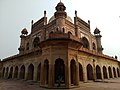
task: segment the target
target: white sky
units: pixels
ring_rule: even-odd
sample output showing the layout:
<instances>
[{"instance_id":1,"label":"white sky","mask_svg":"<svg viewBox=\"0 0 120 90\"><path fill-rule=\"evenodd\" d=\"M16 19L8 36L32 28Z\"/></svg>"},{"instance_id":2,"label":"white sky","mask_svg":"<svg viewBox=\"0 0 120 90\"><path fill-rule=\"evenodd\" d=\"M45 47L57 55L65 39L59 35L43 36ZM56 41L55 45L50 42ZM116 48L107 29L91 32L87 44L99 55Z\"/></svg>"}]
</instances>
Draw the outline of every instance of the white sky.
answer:
<instances>
[{"instance_id":1,"label":"white sky","mask_svg":"<svg viewBox=\"0 0 120 90\"><path fill-rule=\"evenodd\" d=\"M40 19L43 15L43 11L46 10L47 12L48 19L53 15L55 11L55 7L59 1L60 0L0 0L0 59L6 58L6 57L14 55L18 53L18 48L20 43L20 39L19 37L21 33L20 33L23 28L27 28L30 34L31 19L32 20L34 20L34 22ZM77 10L78 14L78 16L87 22L89 19L91 22L91 30L92 34L94 30L97 26L101 31L102 36L102 45L104 49L104 54L106 54L110 56L114 56L117 55L120 61L120 47L119 49L120 41L120 17L119 19L120 13L120 5L119 0L62 0L62 1L65 5L67 10L66 11L71 18L73 19L74 15L74 11Z\"/></svg>"}]
</instances>

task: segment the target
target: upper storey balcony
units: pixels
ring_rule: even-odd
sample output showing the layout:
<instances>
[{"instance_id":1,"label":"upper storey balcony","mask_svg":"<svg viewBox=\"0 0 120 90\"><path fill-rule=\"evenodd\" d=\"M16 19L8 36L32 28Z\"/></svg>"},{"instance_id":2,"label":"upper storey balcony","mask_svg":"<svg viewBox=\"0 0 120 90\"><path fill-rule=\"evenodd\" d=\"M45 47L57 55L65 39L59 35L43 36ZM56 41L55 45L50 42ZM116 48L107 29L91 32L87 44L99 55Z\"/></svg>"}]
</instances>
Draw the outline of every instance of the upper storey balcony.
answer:
<instances>
[{"instance_id":1,"label":"upper storey balcony","mask_svg":"<svg viewBox=\"0 0 120 90\"><path fill-rule=\"evenodd\" d=\"M71 40L76 41L81 43L81 40L77 37L71 34L72 33L67 33L57 32L53 33L55 32L51 32L49 35L49 39L55 39L59 40L62 39L67 40Z\"/></svg>"}]
</instances>

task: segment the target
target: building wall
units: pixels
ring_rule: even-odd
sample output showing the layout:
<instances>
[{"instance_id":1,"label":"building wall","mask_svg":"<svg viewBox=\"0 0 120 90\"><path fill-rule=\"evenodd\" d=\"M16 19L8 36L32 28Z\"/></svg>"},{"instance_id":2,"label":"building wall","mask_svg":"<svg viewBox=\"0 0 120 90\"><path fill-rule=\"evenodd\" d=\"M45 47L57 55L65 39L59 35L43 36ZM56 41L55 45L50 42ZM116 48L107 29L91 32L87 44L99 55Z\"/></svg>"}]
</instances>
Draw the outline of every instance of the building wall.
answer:
<instances>
[{"instance_id":1,"label":"building wall","mask_svg":"<svg viewBox=\"0 0 120 90\"><path fill-rule=\"evenodd\" d=\"M17 65L18 67L18 74L16 78L21 78L20 74L20 70L23 65L25 66L25 75L23 79L27 80L31 79L29 75L29 66L33 65L34 69L33 73L33 77L32 80L39 81L38 78L38 66L41 65L41 69L40 70L41 74L40 75L41 81L40 85L43 86L47 84L47 80L44 76L46 75L45 62L47 59L49 67L48 82L49 87L51 87L55 85L55 81L54 83L55 77L55 67L56 61L57 59L61 59L64 61L65 67L65 83L69 88L71 85L71 83L78 84L80 80L80 75L81 71L79 71L79 63L82 67L82 71L83 69L82 75L83 81L86 82L89 80L87 66L91 64L93 72L92 70L93 75L92 78L93 80L97 80L96 73L96 68L97 64L100 68L101 72L101 80L107 79L104 77L103 67L105 66L106 68L107 78L108 80L110 78L108 68L110 65L112 73L112 78L116 78L119 76L117 70L118 68L120 74L119 62L116 60L107 59L103 57L95 56L94 54L92 55L85 52L80 51L70 46L69 48L68 46L63 44L58 44L60 45L56 45L48 46L46 44L44 48L42 48L42 53L37 53L35 52L29 55L22 56L11 60L5 61L3 63L2 74L3 72L4 67L5 69L4 74L4 78L9 78L7 77L14 78L15 78L15 69ZM75 66L75 70L72 71L72 72L76 74L73 75L74 77L72 82L71 70L73 69L70 67L74 67ZM13 66L12 77L10 77L11 69ZM114 66L115 70L116 76L114 76L113 68ZM8 66L8 75L6 75L6 70ZM75 61L75 64L74 63ZM73 72L74 71L76 72Z\"/></svg>"}]
</instances>

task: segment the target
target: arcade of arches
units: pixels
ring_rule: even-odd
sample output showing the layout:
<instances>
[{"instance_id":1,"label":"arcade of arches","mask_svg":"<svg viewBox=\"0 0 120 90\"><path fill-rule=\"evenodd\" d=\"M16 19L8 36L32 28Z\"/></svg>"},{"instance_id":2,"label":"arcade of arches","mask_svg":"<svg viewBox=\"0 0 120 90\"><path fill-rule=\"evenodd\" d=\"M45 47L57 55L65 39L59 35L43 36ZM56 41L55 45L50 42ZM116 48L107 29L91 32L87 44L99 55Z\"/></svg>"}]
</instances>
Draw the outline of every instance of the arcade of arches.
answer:
<instances>
[{"instance_id":1,"label":"arcade of arches","mask_svg":"<svg viewBox=\"0 0 120 90\"><path fill-rule=\"evenodd\" d=\"M40 81L41 85L48 85L50 84L52 79L49 77L52 77L54 81L52 81L55 87L56 83L57 85L58 80L58 76L61 75L63 76L63 78L61 82L64 85L66 85L67 81L67 77L69 77L66 69L67 66L66 65L65 60L59 58L55 60L54 64L55 65L50 65L50 61L46 59L43 63L41 61L37 66L33 63L32 65L32 63L28 65L27 66L23 64L24 65L16 66L4 67L2 70L2 76L5 78L17 78L21 79L30 80ZM70 84L73 85L78 85L80 80L81 81L86 82L88 80L95 80L99 79L103 80L105 79L116 78L120 77L120 72L119 67L105 66L101 66L98 64L95 65L95 67L91 64L90 63L85 66L81 63L76 61L77 60L71 59L69 64L70 66ZM53 67L53 69L50 73L51 66Z\"/></svg>"},{"instance_id":2,"label":"arcade of arches","mask_svg":"<svg viewBox=\"0 0 120 90\"><path fill-rule=\"evenodd\" d=\"M0 76L1 76L8 79L10 78L14 78L21 79L38 81L40 82L40 86L45 87L52 88L57 87L59 81L60 83L61 81L61 87L66 88L70 88L73 86L79 86L80 82L86 82L89 80L95 80L99 79L101 80L120 77L120 63L117 59L117 57L115 58L103 54L103 50L101 42L101 40L102 34L101 36L100 31L97 27L94 31L94 36L91 32L90 25L90 21L86 22L79 17L77 15L77 11L75 11L75 13L74 22L72 22L71 18L67 16L66 8L62 2L59 2L55 8L56 10L53 17L50 20L50 22L47 22L46 11L44 11L44 16L36 22L31 21L31 31L29 35L27 29L24 28L21 32L20 39L19 53L10 57L8 57L0 61Z\"/></svg>"}]
</instances>

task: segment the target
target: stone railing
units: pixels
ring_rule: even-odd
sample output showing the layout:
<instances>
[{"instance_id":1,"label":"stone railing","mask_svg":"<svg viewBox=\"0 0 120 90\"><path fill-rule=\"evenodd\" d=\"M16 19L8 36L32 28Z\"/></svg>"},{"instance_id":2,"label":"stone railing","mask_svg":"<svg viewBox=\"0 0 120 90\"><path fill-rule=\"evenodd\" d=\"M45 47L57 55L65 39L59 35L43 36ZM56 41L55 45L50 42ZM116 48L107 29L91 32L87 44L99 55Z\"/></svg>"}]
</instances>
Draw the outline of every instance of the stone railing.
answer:
<instances>
[{"instance_id":1,"label":"stone railing","mask_svg":"<svg viewBox=\"0 0 120 90\"><path fill-rule=\"evenodd\" d=\"M71 34L59 32L54 32L56 33L50 33L49 35L49 39L69 39L74 40L80 42L80 39L77 37Z\"/></svg>"},{"instance_id":2,"label":"stone railing","mask_svg":"<svg viewBox=\"0 0 120 90\"><path fill-rule=\"evenodd\" d=\"M86 48L81 47L79 50L83 52L89 53L89 54L101 57L113 60L118 60L114 58L104 54L101 54L94 50L90 50Z\"/></svg>"},{"instance_id":3,"label":"stone railing","mask_svg":"<svg viewBox=\"0 0 120 90\"><path fill-rule=\"evenodd\" d=\"M22 56L32 53L39 51L40 52L37 52L42 54L42 50L39 48L35 48L24 52L23 53L14 55L4 59L2 60L4 61L16 58Z\"/></svg>"}]
</instances>

